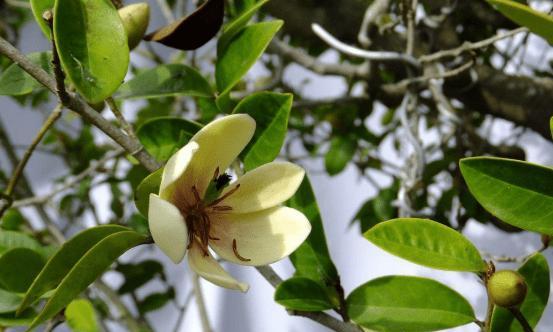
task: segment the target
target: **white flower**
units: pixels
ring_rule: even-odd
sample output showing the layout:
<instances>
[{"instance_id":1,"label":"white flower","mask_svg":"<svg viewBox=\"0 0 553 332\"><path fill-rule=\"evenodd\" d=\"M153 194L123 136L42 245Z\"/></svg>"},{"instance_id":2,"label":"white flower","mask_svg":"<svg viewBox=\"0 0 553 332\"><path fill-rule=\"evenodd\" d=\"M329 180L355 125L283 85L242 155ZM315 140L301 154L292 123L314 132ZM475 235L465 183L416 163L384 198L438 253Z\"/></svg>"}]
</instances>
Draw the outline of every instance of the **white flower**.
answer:
<instances>
[{"instance_id":1,"label":"white flower","mask_svg":"<svg viewBox=\"0 0 553 332\"><path fill-rule=\"evenodd\" d=\"M169 159L163 172L159 195L150 194L148 218L152 237L161 250L177 264L188 254L189 267L206 280L223 287L246 291L249 285L239 282L229 275L211 255L209 247L222 258L237 264L255 266L270 264L291 254L307 237L311 229L310 223L300 211L280 205L296 192L304 176L304 169L290 162L272 162L254 169L224 188L228 178L227 174L218 175L225 171L249 142L255 131L255 122L249 115L235 114L218 119L205 126L181 149Z\"/></svg>"}]
</instances>

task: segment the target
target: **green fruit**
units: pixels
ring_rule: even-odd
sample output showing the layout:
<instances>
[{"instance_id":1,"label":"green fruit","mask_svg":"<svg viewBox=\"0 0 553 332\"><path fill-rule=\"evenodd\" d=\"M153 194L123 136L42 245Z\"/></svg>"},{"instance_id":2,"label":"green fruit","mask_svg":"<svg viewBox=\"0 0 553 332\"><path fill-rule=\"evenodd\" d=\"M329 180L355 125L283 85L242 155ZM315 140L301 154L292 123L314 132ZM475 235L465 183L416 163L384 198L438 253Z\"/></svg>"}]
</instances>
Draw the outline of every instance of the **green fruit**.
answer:
<instances>
[{"instance_id":1,"label":"green fruit","mask_svg":"<svg viewBox=\"0 0 553 332\"><path fill-rule=\"evenodd\" d=\"M139 44L143 37L145 33L149 23L149 5L146 3L138 3L136 4L129 5L117 10L120 16L124 27L127 34L128 42L129 49L131 50Z\"/></svg>"},{"instance_id":2,"label":"green fruit","mask_svg":"<svg viewBox=\"0 0 553 332\"><path fill-rule=\"evenodd\" d=\"M515 271L509 270L503 270L495 273L490 277L487 283L488 293L495 305L506 308L518 306L524 301L527 291L527 285L523 277Z\"/></svg>"}]
</instances>

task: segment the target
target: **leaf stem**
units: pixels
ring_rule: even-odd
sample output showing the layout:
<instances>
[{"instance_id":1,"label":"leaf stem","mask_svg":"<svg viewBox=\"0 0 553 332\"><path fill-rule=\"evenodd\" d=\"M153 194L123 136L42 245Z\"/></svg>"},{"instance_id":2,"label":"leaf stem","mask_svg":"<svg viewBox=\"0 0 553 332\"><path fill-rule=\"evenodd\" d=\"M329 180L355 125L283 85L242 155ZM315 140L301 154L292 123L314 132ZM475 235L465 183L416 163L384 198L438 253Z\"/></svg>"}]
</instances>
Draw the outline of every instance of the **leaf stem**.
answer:
<instances>
[{"instance_id":1,"label":"leaf stem","mask_svg":"<svg viewBox=\"0 0 553 332\"><path fill-rule=\"evenodd\" d=\"M533 329L528 322L518 307L510 307L509 310L517 320L520 324L522 327L524 332L533 332Z\"/></svg>"}]
</instances>

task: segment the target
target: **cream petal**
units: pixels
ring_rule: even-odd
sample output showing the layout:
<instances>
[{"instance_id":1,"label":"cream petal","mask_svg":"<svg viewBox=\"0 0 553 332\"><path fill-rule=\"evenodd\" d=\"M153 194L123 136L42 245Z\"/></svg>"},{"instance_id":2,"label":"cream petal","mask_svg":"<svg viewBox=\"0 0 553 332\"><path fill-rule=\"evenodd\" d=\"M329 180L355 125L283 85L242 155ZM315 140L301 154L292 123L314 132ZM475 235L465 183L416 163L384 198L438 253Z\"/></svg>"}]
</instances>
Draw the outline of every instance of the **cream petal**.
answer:
<instances>
[{"instance_id":1,"label":"cream petal","mask_svg":"<svg viewBox=\"0 0 553 332\"><path fill-rule=\"evenodd\" d=\"M199 245L195 243L195 244L191 246L188 256L188 260L190 268L199 275L208 281L214 284L225 288L237 290L244 292L248 290L249 286L236 280L222 268L220 264L210 255L205 256Z\"/></svg>"},{"instance_id":2,"label":"cream petal","mask_svg":"<svg viewBox=\"0 0 553 332\"><path fill-rule=\"evenodd\" d=\"M224 259L237 264L255 266L270 264L289 255L303 243L311 231L311 225L307 218L299 211L288 207L276 207L269 209L247 214L239 214L215 215L211 216L211 235L219 240L210 240L210 245L214 251ZM236 251L235 253L233 241L236 240ZM236 252L241 258L237 257Z\"/></svg>"},{"instance_id":3,"label":"cream petal","mask_svg":"<svg viewBox=\"0 0 553 332\"><path fill-rule=\"evenodd\" d=\"M165 165L162 176L159 193L161 198L169 200L172 192L169 187L177 181L181 177L188 166L192 158L197 151L199 147L198 142L189 142L172 156Z\"/></svg>"},{"instance_id":4,"label":"cream petal","mask_svg":"<svg viewBox=\"0 0 553 332\"><path fill-rule=\"evenodd\" d=\"M261 166L247 173L223 191L221 195L225 194L239 185L241 187L219 204L232 207L232 213L246 213L258 211L279 205L293 196L302 182L305 172L301 167L289 162L272 162Z\"/></svg>"},{"instance_id":5,"label":"cream petal","mask_svg":"<svg viewBox=\"0 0 553 332\"><path fill-rule=\"evenodd\" d=\"M184 219L177 207L154 194L150 194L148 217L150 230L154 241L161 250L175 263L179 263L184 257L186 253L188 244L188 230Z\"/></svg>"},{"instance_id":6,"label":"cream petal","mask_svg":"<svg viewBox=\"0 0 553 332\"><path fill-rule=\"evenodd\" d=\"M211 122L199 131L190 141L196 142L200 147L183 175L183 179L187 188L195 185L201 197L203 197L208 184L212 179L215 170L219 168L221 173L226 170L248 143L251 139L255 131L255 120L248 115L244 114L236 114L223 117Z\"/></svg>"}]
</instances>

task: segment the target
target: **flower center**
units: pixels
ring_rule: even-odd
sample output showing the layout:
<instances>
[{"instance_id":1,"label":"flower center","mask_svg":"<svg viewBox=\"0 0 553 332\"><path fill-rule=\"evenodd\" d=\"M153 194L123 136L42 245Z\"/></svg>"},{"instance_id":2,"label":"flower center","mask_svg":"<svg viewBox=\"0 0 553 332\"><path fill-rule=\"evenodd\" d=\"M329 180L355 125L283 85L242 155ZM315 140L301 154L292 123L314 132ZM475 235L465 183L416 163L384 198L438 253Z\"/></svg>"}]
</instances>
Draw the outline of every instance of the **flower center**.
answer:
<instances>
[{"instance_id":1,"label":"flower center","mask_svg":"<svg viewBox=\"0 0 553 332\"><path fill-rule=\"evenodd\" d=\"M188 230L188 250L192 246L193 242L197 242L205 256L209 255L208 247L209 241L216 241L221 239L211 236L211 222L210 215L217 213L232 211L232 207L221 203L240 188L240 183L235 187L217 199L208 198L210 189L209 187L206 194L203 199L195 185L190 188L193 198L193 202L188 202L185 197L185 192L180 190L175 191L174 201L185 219ZM215 172L212 183L220 193L223 187L222 183L228 184L230 176L223 173L220 177L218 169ZM232 249L236 257L243 261L250 261L250 259L242 257L238 252L236 239L232 239Z\"/></svg>"}]
</instances>

